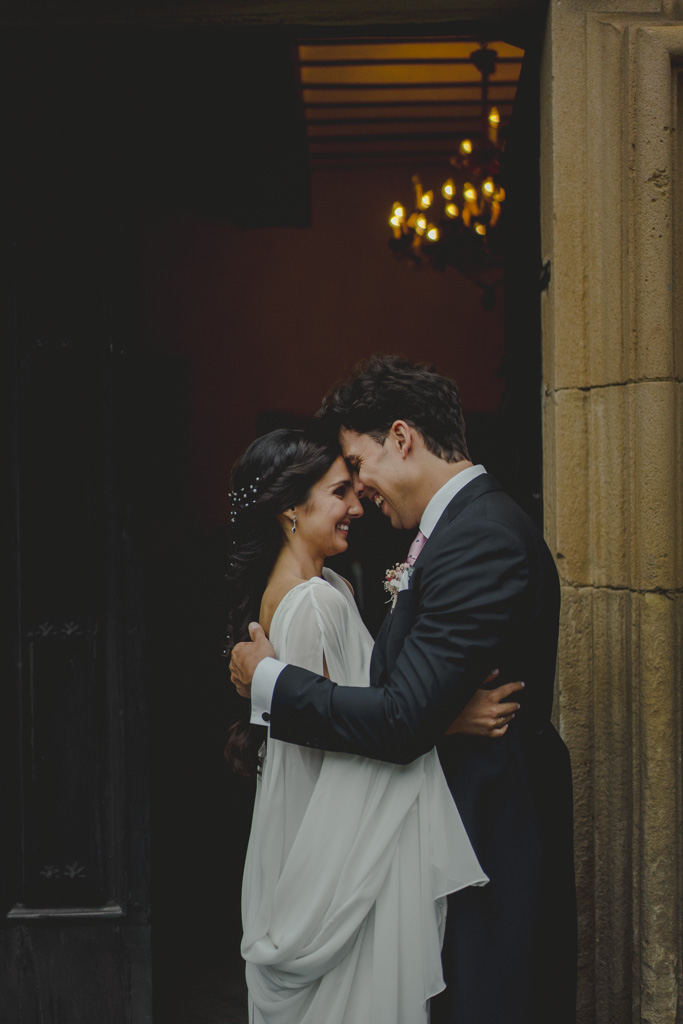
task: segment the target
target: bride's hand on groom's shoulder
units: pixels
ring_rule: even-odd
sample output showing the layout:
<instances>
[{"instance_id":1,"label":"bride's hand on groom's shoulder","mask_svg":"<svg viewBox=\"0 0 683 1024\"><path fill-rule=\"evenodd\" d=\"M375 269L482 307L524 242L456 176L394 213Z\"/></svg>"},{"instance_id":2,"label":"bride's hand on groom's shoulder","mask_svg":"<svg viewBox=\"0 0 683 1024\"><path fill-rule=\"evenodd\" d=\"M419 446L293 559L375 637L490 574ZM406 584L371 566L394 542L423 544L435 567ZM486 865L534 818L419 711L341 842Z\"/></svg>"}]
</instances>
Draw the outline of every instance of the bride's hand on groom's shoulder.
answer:
<instances>
[{"instance_id":1,"label":"bride's hand on groom's shoulder","mask_svg":"<svg viewBox=\"0 0 683 1024\"><path fill-rule=\"evenodd\" d=\"M252 679L257 666L265 657L275 657L275 652L262 627L257 623L251 623L249 627L250 641L237 643L233 648L230 661L230 672L231 680L240 696L250 699Z\"/></svg>"},{"instance_id":2,"label":"bride's hand on groom's shoulder","mask_svg":"<svg viewBox=\"0 0 683 1024\"><path fill-rule=\"evenodd\" d=\"M446 735L461 734L498 738L503 736L507 730L510 722L521 707L514 699L514 695L522 690L525 684L520 681L514 681L490 690L486 689L477 690L459 716L446 731ZM494 681L498 674L498 670L494 670L484 681L484 685Z\"/></svg>"}]
</instances>

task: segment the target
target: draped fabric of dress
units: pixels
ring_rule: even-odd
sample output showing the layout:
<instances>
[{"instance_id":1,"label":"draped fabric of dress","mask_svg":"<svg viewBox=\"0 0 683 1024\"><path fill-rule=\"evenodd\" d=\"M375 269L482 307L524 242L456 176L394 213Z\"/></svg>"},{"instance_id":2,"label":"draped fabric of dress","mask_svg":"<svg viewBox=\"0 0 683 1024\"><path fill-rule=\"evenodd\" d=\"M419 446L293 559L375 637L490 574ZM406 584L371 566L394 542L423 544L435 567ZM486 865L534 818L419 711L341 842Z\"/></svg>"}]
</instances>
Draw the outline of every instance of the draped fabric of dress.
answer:
<instances>
[{"instance_id":1,"label":"draped fabric of dress","mask_svg":"<svg viewBox=\"0 0 683 1024\"><path fill-rule=\"evenodd\" d=\"M444 988L440 954L445 923L446 895L467 886L485 884L487 879L476 858L448 788L435 750L404 766L292 745L269 738L263 771L259 779L243 883L243 954L250 1000L250 1024L417 1024L428 1021L428 999ZM345 581L326 568L323 579L316 577L292 589L277 607L269 636L279 659L322 673L324 664L331 679L342 685L368 683L372 642Z\"/></svg>"}]
</instances>

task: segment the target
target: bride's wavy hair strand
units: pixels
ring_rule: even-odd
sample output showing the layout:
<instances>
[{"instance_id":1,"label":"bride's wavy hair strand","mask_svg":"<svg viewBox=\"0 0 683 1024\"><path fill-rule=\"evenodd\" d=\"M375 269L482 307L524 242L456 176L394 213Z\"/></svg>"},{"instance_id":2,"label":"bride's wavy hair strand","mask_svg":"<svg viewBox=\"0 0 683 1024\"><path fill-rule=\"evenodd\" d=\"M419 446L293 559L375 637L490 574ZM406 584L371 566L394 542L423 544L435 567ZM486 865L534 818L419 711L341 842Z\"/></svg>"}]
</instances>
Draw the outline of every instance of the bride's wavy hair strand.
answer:
<instances>
[{"instance_id":1,"label":"bride's wavy hair strand","mask_svg":"<svg viewBox=\"0 0 683 1024\"><path fill-rule=\"evenodd\" d=\"M229 613L228 641L225 653L228 657L235 643L249 639L248 624L258 620L262 595L283 542L283 532L278 516L287 509L307 504L313 487L325 474L341 452L336 440L300 430L278 429L256 439L234 465L231 476L231 533L233 546L227 573ZM235 773L248 776L256 775L260 768L259 751L263 742L265 729L244 719L231 726L225 751L226 758Z\"/></svg>"}]
</instances>

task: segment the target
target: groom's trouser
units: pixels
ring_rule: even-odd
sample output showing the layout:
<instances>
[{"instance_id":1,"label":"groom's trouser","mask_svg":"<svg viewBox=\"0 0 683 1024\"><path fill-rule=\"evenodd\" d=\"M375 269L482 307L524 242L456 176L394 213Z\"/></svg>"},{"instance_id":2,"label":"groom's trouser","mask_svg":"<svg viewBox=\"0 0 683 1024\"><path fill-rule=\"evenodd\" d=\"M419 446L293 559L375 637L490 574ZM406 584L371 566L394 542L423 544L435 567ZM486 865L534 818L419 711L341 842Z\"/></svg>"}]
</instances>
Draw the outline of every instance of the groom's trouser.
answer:
<instances>
[{"instance_id":1,"label":"groom's trouser","mask_svg":"<svg viewBox=\"0 0 683 1024\"><path fill-rule=\"evenodd\" d=\"M485 868L491 880L487 886L479 888L471 887L449 896L446 933L442 956L446 990L431 1002L431 1024L542 1024L536 1012L533 986L535 951L535 924L538 914L538 890L534 876L540 867L537 856L520 867L514 854L511 861L517 862L514 870L505 871L504 865L487 864ZM556 1018L551 1013L543 1022L556 1024Z\"/></svg>"},{"instance_id":2,"label":"groom's trouser","mask_svg":"<svg viewBox=\"0 0 683 1024\"><path fill-rule=\"evenodd\" d=\"M468 888L448 898L448 923L443 951L444 976L448 988L431 1002L431 1024L575 1024L575 951L571 901L561 908L559 899L548 906L530 906L522 899L503 899L505 914L497 914L495 905L500 886L488 890ZM515 876L509 873L502 882L514 890ZM559 920L552 922L553 911L557 913ZM545 949L539 938L546 935Z\"/></svg>"},{"instance_id":3,"label":"groom's trouser","mask_svg":"<svg viewBox=\"0 0 683 1024\"><path fill-rule=\"evenodd\" d=\"M568 754L554 731L539 741L539 760L532 776L514 778L509 770L504 779L512 784L506 793L494 779L475 788L469 763L441 758L466 827L490 881L485 887L471 887L449 896L445 941L442 955L446 990L431 1001L432 1024L576 1024L576 913L573 868L572 801Z\"/></svg>"}]
</instances>

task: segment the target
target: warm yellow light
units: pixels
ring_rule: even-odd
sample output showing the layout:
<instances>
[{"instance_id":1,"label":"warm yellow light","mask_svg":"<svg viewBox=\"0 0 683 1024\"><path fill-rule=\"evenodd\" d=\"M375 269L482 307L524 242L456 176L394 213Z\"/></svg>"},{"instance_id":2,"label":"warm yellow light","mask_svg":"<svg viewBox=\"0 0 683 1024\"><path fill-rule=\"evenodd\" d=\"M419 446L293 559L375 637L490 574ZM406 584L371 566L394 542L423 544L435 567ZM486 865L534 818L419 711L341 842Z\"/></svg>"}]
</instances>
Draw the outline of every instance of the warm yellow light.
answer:
<instances>
[{"instance_id":1,"label":"warm yellow light","mask_svg":"<svg viewBox=\"0 0 683 1024\"><path fill-rule=\"evenodd\" d=\"M463 194L464 198L469 202L476 202L477 198L477 194L476 190L471 183L466 183L464 187Z\"/></svg>"},{"instance_id":2,"label":"warm yellow light","mask_svg":"<svg viewBox=\"0 0 683 1024\"><path fill-rule=\"evenodd\" d=\"M493 107L489 113L488 119L489 123L488 132L489 141L495 145L498 143L498 134L500 123L500 115L497 108Z\"/></svg>"},{"instance_id":3,"label":"warm yellow light","mask_svg":"<svg viewBox=\"0 0 683 1024\"><path fill-rule=\"evenodd\" d=\"M483 224L477 224L475 227L475 231L478 235L482 236L486 236L486 226Z\"/></svg>"},{"instance_id":4,"label":"warm yellow light","mask_svg":"<svg viewBox=\"0 0 683 1024\"><path fill-rule=\"evenodd\" d=\"M463 139L460 145L460 152L465 155L471 154L473 150L473 145L471 139Z\"/></svg>"},{"instance_id":5,"label":"warm yellow light","mask_svg":"<svg viewBox=\"0 0 683 1024\"><path fill-rule=\"evenodd\" d=\"M400 228L402 223L402 219L396 216L392 216L389 222L391 226L396 228Z\"/></svg>"},{"instance_id":6,"label":"warm yellow light","mask_svg":"<svg viewBox=\"0 0 683 1024\"><path fill-rule=\"evenodd\" d=\"M421 209L428 209L432 205L433 199L433 192L434 191L430 190L424 193L423 193L419 201Z\"/></svg>"},{"instance_id":7,"label":"warm yellow light","mask_svg":"<svg viewBox=\"0 0 683 1024\"><path fill-rule=\"evenodd\" d=\"M418 234L424 234L427 229L427 221L425 215L420 215L416 220L415 225L415 229Z\"/></svg>"},{"instance_id":8,"label":"warm yellow light","mask_svg":"<svg viewBox=\"0 0 683 1024\"><path fill-rule=\"evenodd\" d=\"M392 213L393 217L399 218L399 220L403 220L405 213L404 208L400 202L397 202L393 204Z\"/></svg>"},{"instance_id":9,"label":"warm yellow light","mask_svg":"<svg viewBox=\"0 0 683 1024\"><path fill-rule=\"evenodd\" d=\"M484 183L482 187L483 192L489 197L493 196L495 189L495 185L492 178L488 178Z\"/></svg>"},{"instance_id":10,"label":"warm yellow light","mask_svg":"<svg viewBox=\"0 0 683 1024\"><path fill-rule=\"evenodd\" d=\"M502 203L505 199L506 194L504 188L500 187L496 193L495 192L494 198L498 203Z\"/></svg>"},{"instance_id":11,"label":"warm yellow light","mask_svg":"<svg viewBox=\"0 0 683 1024\"><path fill-rule=\"evenodd\" d=\"M457 205L454 203L449 203L445 205L445 212L448 217L453 219L458 217L459 213Z\"/></svg>"},{"instance_id":12,"label":"warm yellow light","mask_svg":"<svg viewBox=\"0 0 683 1024\"><path fill-rule=\"evenodd\" d=\"M427 232L427 238L431 241L436 242L439 238L439 230L433 225L429 225Z\"/></svg>"},{"instance_id":13,"label":"warm yellow light","mask_svg":"<svg viewBox=\"0 0 683 1024\"><path fill-rule=\"evenodd\" d=\"M455 182L452 178L448 178L444 183L442 187L442 193L443 197L447 199L451 199L455 196L456 192Z\"/></svg>"}]
</instances>

